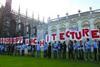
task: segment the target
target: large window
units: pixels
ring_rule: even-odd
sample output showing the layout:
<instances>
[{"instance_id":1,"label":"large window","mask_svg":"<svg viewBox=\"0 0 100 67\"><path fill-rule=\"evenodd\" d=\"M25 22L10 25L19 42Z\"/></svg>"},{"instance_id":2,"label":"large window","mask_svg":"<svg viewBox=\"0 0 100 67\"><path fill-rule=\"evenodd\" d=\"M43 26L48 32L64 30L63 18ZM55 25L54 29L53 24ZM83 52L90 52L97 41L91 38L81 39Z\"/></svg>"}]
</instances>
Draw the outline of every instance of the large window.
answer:
<instances>
[{"instance_id":1,"label":"large window","mask_svg":"<svg viewBox=\"0 0 100 67\"><path fill-rule=\"evenodd\" d=\"M79 30L78 25L77 23L70 23L69 26L69 30L74 31L78 31Z\"/></svg>"},{"instance_id":2,"label":"large window","mask_svg":"<svg viewBox=\"0 0 100 67\"><path fill-rule=\"evenodd\" d=\"M51 33L53 33L57 32L57 28L54 24L52 27L51 25Z\"/></svg>"},{"instance_id":3,"label":"large window","mask_svg":"<svg viewBox=\"0 0 100 67\"><path fill-rule=\"evenodd\" d=\"M94 23L95 30L96 29L100 29L100 18L98 19L96 19Z\"/></svg>"},{"instance_id":4,"label":"large window","mask_svg":"<svg viewBox=\"0 0 100 67\"><path fill-rule=\"evenodd\" d=\"M85 29L89 29L90 27L90 23L87 21L83 22L82 23L82 28Z\"/></svg>"},{"instance_id":5,"label":"large window","mask_svg":"<svg viewBox=\"0 0 100 67\"><path fill-rule=\"evenodd\" d=\"M60 29L59 27L60 32L65 32L66 30L66 25L65 24L67 23L62 23L59 25Z\"/></svg>"}]
</instances>

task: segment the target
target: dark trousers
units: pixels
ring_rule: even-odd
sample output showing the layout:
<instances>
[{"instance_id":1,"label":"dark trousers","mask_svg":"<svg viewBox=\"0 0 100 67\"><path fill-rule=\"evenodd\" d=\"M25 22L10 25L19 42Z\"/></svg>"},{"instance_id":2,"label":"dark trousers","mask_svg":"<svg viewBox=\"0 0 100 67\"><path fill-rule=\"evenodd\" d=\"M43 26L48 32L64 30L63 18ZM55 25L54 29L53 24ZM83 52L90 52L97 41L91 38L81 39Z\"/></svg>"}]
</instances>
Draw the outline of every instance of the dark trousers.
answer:
<instances>
[{"instance_id":1,"label":"dark trousers","mask_svg":"<svg viewBox=\"0 0 100 67\"><path fill-rule=\"evenodd\" d=\"M0 50L0 54L3 54L3 50Z\"/></svg>"},{"instance_id":2,"label":"dark trousers","mask_svg":"<svg viewBox=\"0 0 100 67\"><path fill-rule=\"evenodd\" d=\"M91 49L86 49L86 58L87 60L91 60L92 56L91 55Z\"/></svg>"},{"instance_id":3,"label":"dark trousers","mask_svg":"<svg viewBox=\"0 0 100 67\"><path fill-rule=\"evenodd\" d=\"M61 58L62 56L62 51L60 50L58 50L58 57Z\"/></svg>"},{"instance_id":4,"label":"dark trousers","mask_svg":"<svg viewBox=\"0 0 100 67\"><path fill-rule=\"evenodd\" d=\"M48 58L51 58L51 51L48 51Z\"/></svg>"},{"instance_id":5,"label":"dark trousers","mask_svg":"<svg viewBox=\"0 0 100 67\"><path fill-rule=\"evenodd\" d=\"M53 57L56 58L57 58L57 51L55 49L53 52Z\"/></svg>"},{"instance_id":6,"label":"dark trousers","mask_svg":"<svg viewBox=\"0 0 100 67\"><path fill-rule=\"evenodd\" d=\"M44 57L47 57L47 50L44 50Z\"/></svg>"},{"instance_id":7,"label":"dark trousers","mask_svg":"<svg viewBox=\"0 0 100 67\"><path fill-rule=\"evenodd\" d=\"M74 59L77 60L78 58L78 50L76 48L74 51L74 56L75 54Z\"/></svg>"},{"instance_id":8,"label":"dark trousers","mask_svg":"<svg viewBox=\"0 0 100 67\"><path fill-rule=\"evenodd\" d=\"M71 49L69 49L68 54L68 58L70 59L74 59L73 52L73 50Z\"/></svg>"},{"instance_id":9,"label":"dark trousers","mask_svg":"<svg viewBox=\"0 0 100 67\"><path fill-rule=\"evenodd\" d=\"M40 55L40 50L37 50L37 57L40 57L41 53Z\"/></svg>"},{"instance_id":10,"label":"dark trousers","mask_svg":"<svg viewBox=\"0 0 100 67\"><path fill-rule=\"evenodd\" d=\"M99 62L100 60L100 48L98 48L98 54L99 52L98 57Z\"/></svg>"},{"instance_id":11,"label":"dark trousers","mask_svg":"<svg viewBox=\"0 0 100 67\"><path fill-rule=\"evenodd\" d=\"M1 53L1 48L0 50L0 55Z\"/></svg>"},{"instance_id":12,"label":"dark trousers","mask_svg":"<svg viewBox=\"0 0 100 67\"><path fill-rule=\"evenodd\" d=\"M63 51L63 59L67 58L66 57L66 51Z\"/></svg>"},{"instance_id":13,"label":"dark trousers","mask_svg":"<svg viewBox=\"0 0 100 67\"><path fill-rule=\"evenodd\" d=\"M97 61L97 48L94 48L94 60Z\"/></svg>"},{"instance_id":14,"label":"dark trousers","mask_svg":"<svg viewBox=\"0 0 100 67\"><path fill-rule=\"evenodd\" d=\"M79 52L79 59L82 60L84 59L84 54L83 49L80 49Z\"/></svg>"},{"instance_id":15,"label":"dark trousers","mask_svg":"<svg viewBox=\"0 0 100 67\"><path fill-rule=\"evenodd\" d=\"M22 50L22 56L24 56L24 50Z\"/></svg>"},{"instance_id":16,"label":"dark trousers","mask_svg":"<svg viewBox=\"0 0 100 67\"><path fill-rule=\"evenodd\" d=\"M35 57L35 51L34 50L30 51L32 52L32 57Z\"/></svg>"}]
</instances>

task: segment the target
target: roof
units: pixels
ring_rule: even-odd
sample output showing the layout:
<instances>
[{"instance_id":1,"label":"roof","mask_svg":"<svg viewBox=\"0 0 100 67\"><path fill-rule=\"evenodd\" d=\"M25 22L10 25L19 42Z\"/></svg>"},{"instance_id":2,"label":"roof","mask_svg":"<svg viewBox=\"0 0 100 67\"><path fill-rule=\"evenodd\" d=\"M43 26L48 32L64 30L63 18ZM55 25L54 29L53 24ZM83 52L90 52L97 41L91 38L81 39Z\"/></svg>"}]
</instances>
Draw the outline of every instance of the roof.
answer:
<instances>
[{"instance_id":1,"label":"roof","mask_svg":"<svg viewBox=\"0 0 100 67\"><path fill-rule=\"evenodd\" d=\"M68 19L71 19L79 17L78 12L77 14L70 15L69 14ZM88 11L80 13L81 16L89 16L90 15L90 11ZM100 14L100 9L96 9L98 10L94 10L93 9L92 14L96 15L94 14ZM67 19L65 15L64 17L60 17L59 19L62 20L66 20ZM49 20L51 21L58 21L58 19L59 18L55 18L53 19Z\"/></svg>"}]
</instances>

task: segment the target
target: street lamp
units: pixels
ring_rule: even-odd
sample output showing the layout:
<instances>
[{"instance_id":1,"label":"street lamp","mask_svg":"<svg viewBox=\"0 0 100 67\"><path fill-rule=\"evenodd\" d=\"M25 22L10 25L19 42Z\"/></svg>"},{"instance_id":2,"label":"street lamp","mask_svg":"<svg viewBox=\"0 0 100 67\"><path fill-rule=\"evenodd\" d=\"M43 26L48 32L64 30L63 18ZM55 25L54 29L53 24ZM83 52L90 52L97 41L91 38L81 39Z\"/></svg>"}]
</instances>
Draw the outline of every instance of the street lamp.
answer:
<instances>
[{"instance_id":1,"label":"street lamp","mask_svg":"<svg viewBox=\"0 0 100 67\"><path fill-rule=\"evenodd\" d=\"M18 36L22 35L21 34L21 23L19 23L18 26Z\"/></svg>"},{"instance_id":2,"label":"street lamp","mask_svg":"<svg viewBox=\"0 0 100 67\"><path fill-rule=\"evenodd\" d=\"M31 29L30 25L29 23L26 27L26 35L28 39L29 37L29 43L30 45L30 41Z\"/></svg>"},{"instance_id":3,"label":"street lamp","mask_svg":"<svg viewBox=\"0 0 100 67\"><path fill-rule=\"evenodd\" d=\"M35 37L37 36L37 27L35 25L33 28L33 32Z\"/></svg>"}]
</instances>

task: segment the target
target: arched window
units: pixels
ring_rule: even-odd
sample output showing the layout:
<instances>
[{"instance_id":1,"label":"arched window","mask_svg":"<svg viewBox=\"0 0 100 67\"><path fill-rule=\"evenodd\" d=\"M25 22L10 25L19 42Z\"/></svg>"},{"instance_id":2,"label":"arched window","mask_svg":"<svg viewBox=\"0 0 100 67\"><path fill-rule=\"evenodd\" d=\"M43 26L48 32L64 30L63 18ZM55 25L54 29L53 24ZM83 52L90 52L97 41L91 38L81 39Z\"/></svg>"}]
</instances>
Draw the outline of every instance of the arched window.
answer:
<instances>
[{"instance_id":1,"label":"arched window","mask_svg":"<svg viewBox=\"0 0 100 67\"><path fill-rule=\"evenodd\" d=\"M90 23L88 21L84 21L83 23L82 21L82 28L85 29L89 29L90 27Z\"/></svg>"},{"instance_id":2,"label":"arched window","mask_svg":"<svg viewBox=\"0 0 100 67\"><path fill-rule=\"evenodd\" d=\"M78 25L77 23L70 23L69 26L69 30L74 31L78 31L79 30Z\"/></svg>"},{"instance_id":3,"label":"arched window","mask_svg":"<svg viewBox=\"0 0 100 67\"><path fill-rule=\"evenodd\" d=\"M94 28L96 29L100 29L100 18L98 19L96 19L94 23Z\"/></svg>"},{"instance_id":4,"label":"arched window","mask_svg":"<svg viewBox=\"0 0 100 67\"><path fill-rule=\"evenodd\" d=\"M66 27L65 23L62 23L58 26L60 27L59 30L61 32L65 32L66 31Z\"/></svg>"},{"instance_id":5,"label":"arched window","mask_svg":"<svg viewBox=\"0 0 100 67\"><path fill-rule=\"evenodd\" d=\"M56 26L51 26L51 33L53 33L57 32L57 30Z\"/></svg>"}]
</instances>

